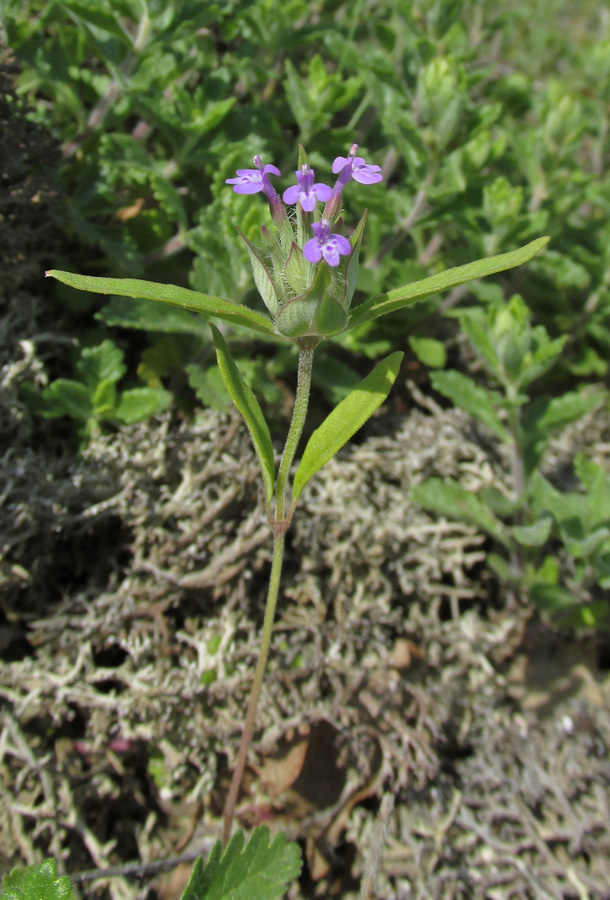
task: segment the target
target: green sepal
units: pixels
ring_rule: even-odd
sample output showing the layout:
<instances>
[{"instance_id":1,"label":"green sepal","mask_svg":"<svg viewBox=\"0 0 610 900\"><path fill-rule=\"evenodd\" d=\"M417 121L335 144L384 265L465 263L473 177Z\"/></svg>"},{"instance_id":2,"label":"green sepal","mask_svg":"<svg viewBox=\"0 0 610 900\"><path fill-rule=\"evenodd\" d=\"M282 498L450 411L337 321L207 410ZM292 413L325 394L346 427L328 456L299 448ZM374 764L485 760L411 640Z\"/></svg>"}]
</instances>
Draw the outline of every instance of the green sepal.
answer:
<instances>
[{"instance_id":1,"label":"green sepal","mask_svg":"<svg viewBox=\"0 0 610 900\"><path fill-rule=\"evenodd\" d=\"M273 317L277 316L280 306L277 294L277 291L265 264L263 263L254 247L237 226L236 229L246 245L250 259L253 275L256 286L267 308Z\"/></svg>"},{"instance_id":2,"label":"green sepal","mask_svg":"<svg viewBox=\"0 0 610 900\"><path fill-rule=\"evenodd\" d=\"M461 284L509 269L529 261L547 244L550 238L545 236L537 239L517 250L480 260L450 269L419 281L403 286L367 300L354 309L351 315L349 328L353 328L384 315L409 306L419 300Z\"/></svg>"},{"instance_id":3,"label":"green sepal","mask_svg":"<svg viewBox=\"0 0 610 900\"><path fill-rule=\"evenodd\" d=\"M291 248L285 267L285 273L287 281L294 291L301 295L305 293L308 287L310 263L307 262L300 247L293 241Z\"/></svg>"},{"instance_id":4,"label":"green sepal","mask_svg":"<svg viewBox=\"0 0 610 900\"><path fill-rule=\"evenodd\" d=\"M273 495L275 476L273 449L270 432L257 399L242 377L221 333L214 325L210 324L219 369L226 387L235 405L245 420L249 432L261 467L265 490L266 503L269 504Z\"/></svg>"},{"instance_id":5,"label":"green sepal","mask_svg":"<svg viewBox=\"0 0 610 900\"><path fill-rule=\"evenodd\" d=\"M326 337L344 330L347 322L347 315L338 302L328 295L331 282L331 273L326 265L317 267L313 285L304 296L298 297L285 304L276 320L276 328L280 334L292 339L312 335Z\"/></svg>"},{"instance_id":6,"label":"green sepal","mask_svg":"<svg viewBox=\"0 0 610 900\"><path fill-rule=\"evenodd\" d=\"M235 325L239 325L266 335L276 334L271 321L259 312L223 299L170 284L162 284L136 279L125 279L87 276L56 270L48 270L46 275L77 289L96 293L146 299L158 301L198 312L204 315L221 319Z\"/></svg>"},{"instance_id":7,"label":"green sepal","mask_svg":"<svg viewBox=\"0 0 610 900\"><path fill-rule=\"evenodd\" d=\"M324 421L320 427L313 432L307 444L295 476L293 486L293 500L297 499L307 483L338 451L373 414L387 397L397 377L404 354L396 351L380 362L345 399L340 402Z\"/></svg>"},{"instance_id":8,"label":"green sepal","mask_svg":"<svg viewBox=\"0 0 610 900\"><path fill-rule=\"evenodd\" d=\"M345 290L343 306L346 311L349 310L357 283L359 264L359 257L362 239L366 222L367 210L365 209L363 215L354 232L351 238L352 250L348 260L345 272Z\"/></svg>"}]
</instances>

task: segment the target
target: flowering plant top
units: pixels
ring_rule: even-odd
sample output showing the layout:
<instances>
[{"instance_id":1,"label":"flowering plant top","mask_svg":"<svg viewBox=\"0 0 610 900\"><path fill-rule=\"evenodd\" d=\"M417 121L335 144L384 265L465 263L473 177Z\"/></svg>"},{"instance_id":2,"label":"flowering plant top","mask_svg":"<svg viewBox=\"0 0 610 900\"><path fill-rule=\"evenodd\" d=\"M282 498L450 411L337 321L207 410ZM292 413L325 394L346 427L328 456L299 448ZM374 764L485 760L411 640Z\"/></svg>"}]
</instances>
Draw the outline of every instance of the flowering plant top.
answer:
<instances>
[{"instance_id":1,"label":"flowering plant top","mask_svg":"<svg viewBox=\"0 0 610 900\"><path fill-rule=\"evenodd\" d=\"M281 176L275 165L263 165L259 155L254 158L255 169L237 169L237 177L225 179L237 194L265 193L276 230L262 229L263 248L256 248L245 238L257 287L274 320L276 331L296 341L304 337L321 339L346 327L349 308L355 288L359 253L366 211L350 239L344 234L343 220L339 217L343 187L352 179L364 184L374 184L382 180L380 166L366 163L364 158L356 155L358 147L354 143L346 157L337 156L331 169L337 177L333 187L315 180L315 173L309 164L304 150L300 147L299 168L295 171L296 183L284 190L281 199L271 183L269 175ZM296 207L290 214L286 206Z\"/></svg>"}]
</instances>

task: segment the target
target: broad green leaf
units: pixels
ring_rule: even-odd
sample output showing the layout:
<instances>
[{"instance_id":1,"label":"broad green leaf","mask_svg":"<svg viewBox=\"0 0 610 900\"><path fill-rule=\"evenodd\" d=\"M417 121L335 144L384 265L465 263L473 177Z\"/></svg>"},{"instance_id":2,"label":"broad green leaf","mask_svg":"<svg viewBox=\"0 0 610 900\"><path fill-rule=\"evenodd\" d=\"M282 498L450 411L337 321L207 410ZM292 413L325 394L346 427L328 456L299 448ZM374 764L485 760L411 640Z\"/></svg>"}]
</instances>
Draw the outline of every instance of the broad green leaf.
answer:
<instances>
[{"instance_id":1,"label":"broad green leaf","mask_svg":"<svg viewBox=\"0 0 610 900\"><path fill-rule=\"evenodd\" d=\"M474 493L465 489L455 481L432 478L414 487L412 494L414 501L426 509L455 520L461 520L476 526L490 535L504 545L509 545L509 540L503 525L478 498Z\"/></svg>"},{"instance_id":2,"label":"broad green leaf","mask_svg":"<svg viewBox=\"0 0 610 900\"><path fill-rule=\"evenodd\" d=\"M46 275L77 289L98 293L140 298L158 301L198 312L204 315L218 318L236 325L240 325L263 334L274 335L275 331L271 322L263 315L246 307L235 304L223 299L194 291L174 285L151 282L135 279L123 279L88 276L56 270L49 270Z\"/></svg>"},{"instance_id":3,"label":"broad green leaf","mask_svg":"<svg viewBox=\"0 0 610 900\"><path fill-rule=\"evenodd\" d=\"M117 390L115 382L106 380L99 383L93 392L92 396L93 414L96 419L106 419L111 418L115 410Z\"/></svg>"},{"instance_id":4,"label":"broad green leaf","mask_svg":"<svg viewBox=\"0 0 610 900\"><path fill-rule=\"evenodd\" d=\"M81 355L76 367L88 387L93 390L102 382L106 381L114 383L120 380L126 372L126 367L123 362L124 354L111 340L105 340L96 347L86 347L82 350Z\"/></svg>"},{"instance_id":5,"label":"broad green leaf","mask_svg":"<svg viewBox=\"0 0 610 900\"><path fill-rule=\"evenodd\" d=\"M386 399L397 376L403 356L403 352L395 352L379 363L367 377L332 411L319 428L314 431L307 444L294 479L293 490L293 498L296 500L309 480L321 469L371 416Z\"/></svg>"},{"instance_id":6,"label":"broad green leaf","mask_svg":"<svg viewBox=\"0 0 610 900\"><path fill-rule=\"evenodd\" d=\"M550 534L552 525L552 517L549 515L543 516L529 526L513 526L512 531L514 536L518 543L525 546L540 547L546 542Z\"/></svg>"},{"instance_id":7,"label":"broad green leaf","mask_svg":"<svg viewBox=\"0 0 610 900\"><path fill-rule=\"evenodd\" d=\"M65 414L77 419L87 420L93 412L92 394L85 384L69 379L57 379L48 386L43 393L43 399L54 401L62 408Z\"/></svg>"},{"instance_id":8,"label":"broad green leaf","mask_svg":"<svg viewBox=\"0 0 610 900\"><path fill-rule=\"evenodd\" d=\"M487 391L464 374L454 370L431 373L431 381L434 388L457 405L486 425L505 442L511 442L511 435L498 418L491 399L493 393Z\"/></svg>"},{"instance_id":9,"label":"broad green leaf","mask_svg":"<svg viewBox=\"0 0 610 900\"><path fill-rule=\"evenodd\" d=\"M66 875L58 877L55 859L49 858L38 865L32 865L25 867L19 867L12 870L2 878L2 900L76 900L70 878Z\"/></svg>"},{"instance_id":10,"label":"broad green leaf","mask_svg":"<svg viewBox=\"0 0 610 900\"><path fill-rule=\"evenodd\" d=\"M354 309L350 318L350 328L357 326L410 305L418 300L461 284L509 269L529 261L548 243L550 237L542 237L517 250L473 262L462 266L456 267L414 283L397 288L379 296L371 298Z\"/></svg>"},{"instance_id":11,"label":"broad green leaf","mask_svg":"<svg viewBox=\"0 0 610 900\"><path fill-rule=\"evenodd\" d=\"M302 865L299 846L294 842L289 842L284 834L279 832L270 843L268 827L259 825L253 832L244 848L244 832L239 832L232 837L224 853L219 841L214 845L206 863L199 859L195 862L189 882L180 900L275 900L284 894L288 883L299 876Z\"/></svg>"},{"instance_id":12,"label":"broad green leaf","mask_svg":"<svg viewBox=\"0 0 610 900\"><path fill-rule=\"evenodd\" d=\"M447 358L445 345L440 341L435 339L416 336L411 336L409 339L409 345L419 361L424 365L429 367L442 369L446 364L446 358Z\"/></svg>"},{"instance_id":13,"label":"broad green leaf","mask_svg":"<svg viewBox=\"0 0 610 900\"><path fill-rule=\"evenodd\" d=\"M124 391L121 395L115 410L116 417L127 424L134 423L145 419L168 408L172 398L171 393L159 387L142 387Z\"/></svg>"},{"instance_id":14,"label":"broad green leaf","mask_svg":"<svg viewBox=\"0 0 610 900\"><path fill-rule=\"evenodd\" d=\"M272 499L275 479L275 469L272 443L269 429L255 395L243 379L231 355L228 347L221 333L214 325L210 325L217 357L218 366L226 386L237 408L245 420L249 432L261 467L265 489L266 501L268 505Z\"/></svg>"}]
</instances>

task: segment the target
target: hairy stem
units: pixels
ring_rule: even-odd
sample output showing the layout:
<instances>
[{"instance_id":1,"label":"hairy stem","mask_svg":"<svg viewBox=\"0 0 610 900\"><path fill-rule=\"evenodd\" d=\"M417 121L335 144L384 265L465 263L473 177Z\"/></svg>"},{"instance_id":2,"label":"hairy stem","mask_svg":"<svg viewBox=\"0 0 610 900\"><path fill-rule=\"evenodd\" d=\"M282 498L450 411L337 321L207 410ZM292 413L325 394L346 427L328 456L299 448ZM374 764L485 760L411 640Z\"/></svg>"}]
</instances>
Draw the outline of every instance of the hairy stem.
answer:
<instances>
[{"instance_id":1,"label":"hairy stem","mask_svg":"<svg viewBox=\"0 0 610 900\"><path fill-rule=\"evenodd\" d=\"M224 809L223 843L226 845L230 837L238 795L245 768L248 751L252 737L257 707L267 662L279 590L284 554L285 536L290 517L285 515L287 479L303 429L307 412L311 382L313 346L302 346L299 358L297 389L292 419L279 469L275 494L275 517L272 525L274 532L274 550L260 648L236 764Z\"/></svg>"}]
</instances>

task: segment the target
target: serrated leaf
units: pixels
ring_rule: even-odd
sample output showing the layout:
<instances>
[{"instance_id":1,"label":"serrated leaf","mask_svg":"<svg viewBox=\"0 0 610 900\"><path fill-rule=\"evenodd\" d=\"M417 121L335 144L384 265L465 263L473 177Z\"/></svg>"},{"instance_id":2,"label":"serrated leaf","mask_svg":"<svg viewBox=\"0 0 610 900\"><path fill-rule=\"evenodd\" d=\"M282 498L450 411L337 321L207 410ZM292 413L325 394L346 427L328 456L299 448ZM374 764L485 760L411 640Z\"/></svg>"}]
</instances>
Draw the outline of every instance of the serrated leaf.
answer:
<instances>
[{"instance_id":1,"label":"serrated leaf","mask_svg":"<svg viewBox=\"0 0 610 900\"><path fill-rule=\"evenodd\" d=\"M510 545L504 526L487 508L478 498L475 494L467 490L453 480L443 480L436 478L432 478L413 488L412 494L414 501L426 509L455 520L461 520L476 526L490 535L504 545Z\"/></svg>"},{"instance_id":2,"label":"serrated leaf","mask_svg":"<svg viewBox=\"0 0 610 900\"><path fill-rule=\"evenodd\" d=\"M265 489L266 501L268 505L272 499L275 479L275 468L272 443L269 429L257 400L254 394L241 375L230 353L228 346L219 330L215 326L210 325L217 357L218 367L232 399L245 421L253 443L261 468Z\"/></svg>"},{"instance_id":3,"label":"serrated leaf","mask_svg":"<svg viewBox=\"0 0 610 900\"><path fill-rule=\"evenodd\" d=\"M465 375L454 370L439 372L432 372L430 378L434 388L458 406L480 421L488 427L505 442L511 442L511 435L499 419L495 411L489 392Z\"/></svg>"},{"instance_id":4,"label":"serrated leaf","mask_svg":"<svg viewBox=\"0 0 610 900\"><path fill-rule=\"evenodd\" d=\"M289 842L284 834L278 833L270 843L267 826L260 826L254 830L245 848L243 831L233 835L223 855L220 841L214 845L206 864L200 859L195 862L189 882L180 900L275 900L285 892L288 883L299 876L301 868L300 850L296 842Z\"/></svg>"},{"instance_id":5,"label":"serrated leaf","mask_svg":"<svg viewBox=\"0 0 610 900\"><path fill-rule=\"evenodd\" d=\"M425 297L474 280L509 269L527 262L537 254L549 241L549 237L542 237L517 250L473 262L462 266L456 267L414 283L400 287L366 301L353 310L350 320L350 327L354 327L400 309L404 308Z\"/></svg>"},{"instance_id":6,"label":"serrated leaf","mask_svg":"<svg viewBox=\"0 0 610 900\"><path fill-rule=\"evenodd\" d=\"M141 421L168 408L172 398L172 394L160 387L143 387L126 390L122 393L115 410L115 416L124 423L129 424Z\"/></svg>"},{"instance_id":7,"label":"serrated leaf","mask_svg":"<svg viewBox=\"0 0 610 900\"><path fill-rule=\"evenodd\" d=\"M271 322L263 315L246 307L238 305L223 299L194 291L174 285L151 282L135 279L125 279L85 276L57 270L50 270L45 274L75 288L96 293L124 296L153 300L169 304L223 320L268 335L275 335L275 331Z\"/></svg>"},{"instance_id":8,"label":"serrated leaf","mask_svg":"<svg viewBox=\"0 0 610 900\"><path fill-rule=\"evenodd\" d=\"M43 393L43 399L55 402L65 415L69 415L77 419L85 420L89 419L93 412L92 394L85 384L69 379L57 379L48 386Z\"/></svg>"},{"instance_id":9,"label":"serrated leaf","mask_svg":"<svg viewBox=\"0 0 610 900\"><path fill-rule=\"evenodd\" d=\"M585 390L578 392L570 392L558 397L550 399L545 405L544 410L536 420L536 427L539 431L550 432L564 427L578 420L584 415L600 406L608 396L604 390L598 389Z\"/></svg>"},{"instance_id":10,"label":"serrated leaf","mask_svg":"<svg viewBox=\"0 0 610 900\"><path fill-rule=\"evenodd\" d=\"M76 900L70 878L66 875L58 877L55 860L50 858L37 865L16 868L2 877L2 900Z\"/></svg>"},{"instance_id":11,"label":"serrated leaf","mask_svg":"<svg viewBox=\"0 0 610 900\"><path fill-rule=\"evenodd\" d=\"M81 355L76 367L88 387L92 390L96 388L98 384L105 381L115 383L125 374L126 368L123 362L124 354L111 340L105 340L96 347L87 347L82 350Z\"/></svg>"},{"instance_id":12,"label":"serrated leaf","mask_svg":"<svg viewBox=\"0 0 610 900\"><path fill-rule=\"evenodd\" d=\"M319 428L314 431L307 444L295 476L293 486L293 499L296 500L307 483L338 451L373 414L387 397L397 376L403 356L401 351L392 354L378 364L368 376L332 411Z\"/></svg>"}]
</instances>

